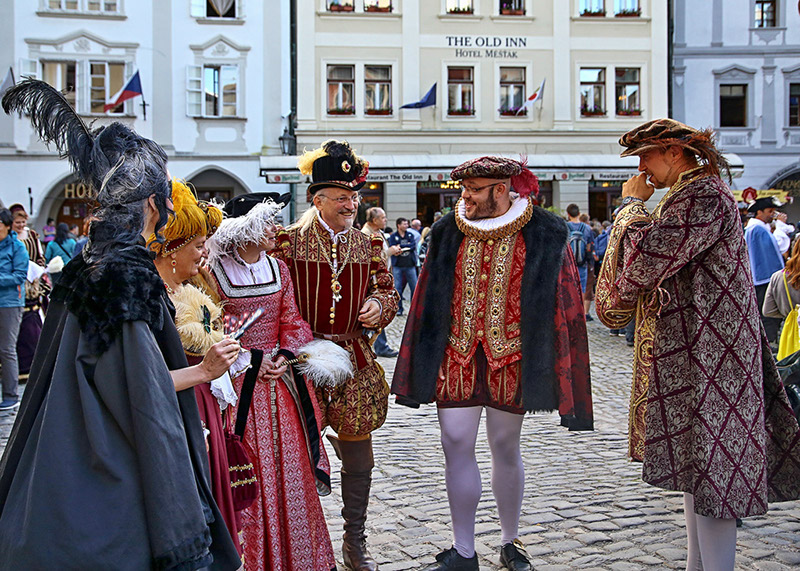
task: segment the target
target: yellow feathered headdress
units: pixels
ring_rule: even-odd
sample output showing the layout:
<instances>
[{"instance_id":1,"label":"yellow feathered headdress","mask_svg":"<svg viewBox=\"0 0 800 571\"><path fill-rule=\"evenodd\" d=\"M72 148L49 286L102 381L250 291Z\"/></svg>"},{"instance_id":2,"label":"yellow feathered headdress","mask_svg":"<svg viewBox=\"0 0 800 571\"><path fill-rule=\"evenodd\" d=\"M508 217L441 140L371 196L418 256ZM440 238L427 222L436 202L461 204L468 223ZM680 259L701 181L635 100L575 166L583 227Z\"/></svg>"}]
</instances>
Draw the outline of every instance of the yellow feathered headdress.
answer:
<instances>
[{"instance_id":1,"label":"yellow feathered headdress","mask_svg":"<svg viewBox=\"0 0 800 571\"><path fill-rule=\"evenodd\" d=\"M172 184L172 199L174 206L174 215L170 217L169 221L162 232L165 239L163 243L155 242L155 237L151 237L151 248L159 255L166 256L180 249L199 236L211 236L217 229L222 221L223 213L220 209L204 201L198 201L193 191L184 181L173 179Z\"/></svg>"}]
</instances>

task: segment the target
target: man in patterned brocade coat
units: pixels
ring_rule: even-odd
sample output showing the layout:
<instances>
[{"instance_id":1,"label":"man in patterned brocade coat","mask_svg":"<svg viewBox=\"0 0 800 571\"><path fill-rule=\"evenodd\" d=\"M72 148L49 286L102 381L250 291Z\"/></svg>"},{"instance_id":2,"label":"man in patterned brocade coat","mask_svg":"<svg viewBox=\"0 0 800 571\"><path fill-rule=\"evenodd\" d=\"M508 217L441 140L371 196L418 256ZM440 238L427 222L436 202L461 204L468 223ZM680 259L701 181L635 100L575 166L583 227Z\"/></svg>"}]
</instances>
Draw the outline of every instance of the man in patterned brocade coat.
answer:
<instances>
[{"instance_id":1,"label":"man in patterned brocade coat","mask_svg":"<svg viewBox=\"0 0 800 571\"><path fill-rule=\"evenodd\" d=\"M373 464L371 433L384 423L388 406L388 387L383 369L377 361L363 330L384 328L395 317L398 299L392 278L382 257L383 242L380 237L366 235L352 227L359 200L358 190L365 184L368 164L354 154L347 143L328 141L319 149L305 153L300 159L298 165L302 173L313 177L308 191L313 194L313 205L296 224L278 234L280 253L275 256L285 261L291 272L297 304L302 316L309 324L315 337L334 341L349 351L356 375L339 387L317 389L324 422L337 432L337 437L328 436L342 464L341 473L344 527L343 559L349 569L370 571L378 568L366 548L365 525Z\"/></svg>"},{"instance_id":2,"label":"man in patterned brocade coat","mask_svg":"<svg viewBox=\"0 0 800 571\"><path fill-rule=\"evenodd\" d=\"M643 479L654 486L683 492L688 535L688 568L734 569L737 518L766 513L768 501L796 499L800 492L800 433L781 384L761 322L736 201L719 174L728 164L714 146L711 130L699 131L670 119L657 119L632 130L620 139L624 156L639 155L641 174L624 183L622 202L611 233L597 288L597 312L603 323L612 328L622 327L636 315L636 344L631 409L631 456L643 459ZM644 206L656 187L670 189L651 214Z\"/></svg>"},{"instance_id":3,"label":"man in patterned brocade coat","mask_svg":"<svg viewBox=\"0 0 800 571\"><path fill-rule=\"evenodd\" d=\"M519 161L498 157L479 157L452 170L451 179L462 181L462 197L453 211L432 227L430 246L410 311L392 385L398 403L418 408L419 404L436 401L446 468L445 474L455 545L437 556L429 570L478 570L478 560L474 547L475 514L481 495L481 477L474 453L480 417L486 407L487 435L492 453L492 488L498 507L502 532L501 563L510 570L530 570L530 563L517 537L525 476L520 453L520 432L525 411L559 410L563 424L571 430L592 430L593 424L587 337L579 275L569 246L566 222L535 205L530 193L539 191L536 177Z\"/></svg>"}]
</instances>

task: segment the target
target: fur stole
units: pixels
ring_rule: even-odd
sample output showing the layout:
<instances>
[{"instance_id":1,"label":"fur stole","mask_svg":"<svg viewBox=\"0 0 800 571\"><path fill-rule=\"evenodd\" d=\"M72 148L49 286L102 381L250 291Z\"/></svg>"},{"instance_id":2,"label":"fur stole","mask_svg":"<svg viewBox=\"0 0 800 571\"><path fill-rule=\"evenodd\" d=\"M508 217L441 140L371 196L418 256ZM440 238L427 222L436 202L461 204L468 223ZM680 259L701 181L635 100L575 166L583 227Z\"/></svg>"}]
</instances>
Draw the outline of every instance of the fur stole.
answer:
<instances>
[{"instance_id":1,"label":"fur stole","mask_svg":"<svg viewBox=\"0 0 800 571\"><path fill-rule=\"evenodd\" d=\"M54 300L63 301L71 313L75 314L78 319L82 333L86 335L92 350L98 354L105 352L113 343L117 335L121 332L122 324L128 321L145 321L151 329L157 330L163 327L165 287L146 248L140 245L111 245L99 259L89 265L82 256L77 256L66 265L52 295Z\"/></svg>"},{"instance_id":2,"label":"fur stole","mask_svg":"<svg viewBox=\"0 0 800 571\"><path fill-rule=\"evenodd\" d=\"M558 408L558 382L555 371L555 308L556 290L568 234L564 220L541 208L534 207L531 219L521 230L526 246L525 265L522 278L521 319L522 358L521 367L523 406L527 411L552 410ZM452 299L455 279L455 270L459 249L465 236L458 228L454 213L450 213L432 227L429 253L426 262L427 282L424 286L421 315L413 335L408 386L402 390L404 398L397 401L406 404L432 402L435 398L437 367L433 363L441 363L448 342L451 320L451 304L440 301Z\"/></svg>"}]
</instances>

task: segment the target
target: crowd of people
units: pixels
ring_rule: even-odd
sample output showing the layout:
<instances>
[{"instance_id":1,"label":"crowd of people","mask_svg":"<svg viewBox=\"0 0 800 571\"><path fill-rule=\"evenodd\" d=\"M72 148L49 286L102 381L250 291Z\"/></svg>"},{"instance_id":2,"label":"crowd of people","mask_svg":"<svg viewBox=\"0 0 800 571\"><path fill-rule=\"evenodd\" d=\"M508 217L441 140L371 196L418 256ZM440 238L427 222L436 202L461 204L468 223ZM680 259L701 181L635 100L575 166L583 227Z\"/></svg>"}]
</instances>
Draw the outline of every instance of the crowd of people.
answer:
<instances>
[{"instance_id":1,"label":"crowd of people","mask_svg":"<svg viewBox=\"0 0 800 571\"><path fill-rule=\"evenodd\" d=\"M349 570L370 571L379 568L368 548L366 525L374 464L372 435L386 420L390 394L409 408L436 403L453 535L452 547L436 555L428 571L478 570L474 523L482 489L475 449L482 415L491 454L491 485L501 525L500 560L504 568L521 571L533 568L518 535L526 482L520 444L522 421L528 411L558 411L557 419L570 431L594 430L587 327L591 305L614 336L633 323L636 347L631 401L629 455L643 462L644 481L684 495L690 569L732 570L736 554L736 518L765 513L769 501L800 497L800 431L782 387L760 315L759 286L764 287L764 313L785 315L800 290L800 245L779 269L753 263L754 251L772 255L774 235L760 235L772 216L759 201L751 207L758 220L743 231L737 205L722 178L727 164L706 132L664 118L640 126L621 137L622 155L638 156L640 175L626 182L613 225L593 223L572 204L565 219L537 206L538 180L523 161L484 155L453 168L462 198L430 228L401 217L387 237L385 212L376 206L366 211L362 229L353 227L369 165L345 142L331 140L299 157L298 169L310 178L311 208L284 229L274 222L286 198L269 192L239 196L223 205L199 201L187 184L170 176L164 149L118 122L91 131L57 91L39 80L24 80L5 93L3 108L29 115L43 140L58 147L82 181L95 189L98 203L84 244L76 244L66 227L48 225L43 248L20 205L0 210L0 334L4 408L20 408L0 465L0 561L10 568L335 570L336 560L319 498L332 490L324 435L341 461L342 560ZM407 316L399 356L380 334L397 314ZM398 358L390 388L376 354ZM644 207L656 187L670 189L653 212ZM17 402L19 369L30 371L21 406Z\"/></svg>"}]
</instances>

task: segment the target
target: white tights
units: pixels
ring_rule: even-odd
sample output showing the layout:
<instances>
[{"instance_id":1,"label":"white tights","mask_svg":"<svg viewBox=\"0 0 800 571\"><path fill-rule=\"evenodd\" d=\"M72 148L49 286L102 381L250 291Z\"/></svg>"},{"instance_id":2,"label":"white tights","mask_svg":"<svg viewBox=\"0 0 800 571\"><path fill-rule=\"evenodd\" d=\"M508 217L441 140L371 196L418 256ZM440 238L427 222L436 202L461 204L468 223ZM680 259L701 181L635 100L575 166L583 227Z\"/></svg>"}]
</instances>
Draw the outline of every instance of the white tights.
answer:
<instances>
[{"instance_id":1,"label":"white tights","mask_svg":"<svg viewBox=\"0 0 800 571\"><path fill-rule=\"evenodd\" d=\"M694 510L694 499L692 494L684 493L684 507L688 538L687 571L732 571L734 566L736 547L736 519L713 518L696 514Z\"/></svg>"},{"instance_id":2,"label":"white tights","mask_svg":"<svg viewBox=\"0 0 800 571\"><path fill-rule=\"evenodd\" d=\"M481 495L481 478L475 454L475 445L483 407L466 407L462 408L438 408L438 416L446 467L445 475L447 492L453 526L454 546L461 556L469 558L474 555L474 533L476 512ZM520 451L520 432L524 416L486 407L487 435L492 457L492 490L497 504L500 520L503 546L517 537L524 487L524 471Z\"/></svg>"}]
</instances>

